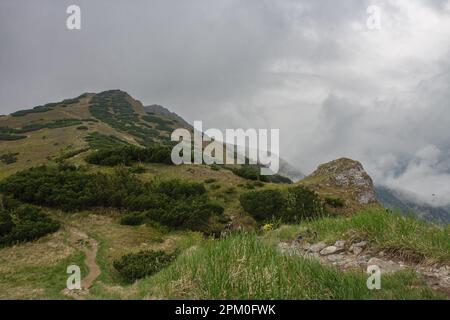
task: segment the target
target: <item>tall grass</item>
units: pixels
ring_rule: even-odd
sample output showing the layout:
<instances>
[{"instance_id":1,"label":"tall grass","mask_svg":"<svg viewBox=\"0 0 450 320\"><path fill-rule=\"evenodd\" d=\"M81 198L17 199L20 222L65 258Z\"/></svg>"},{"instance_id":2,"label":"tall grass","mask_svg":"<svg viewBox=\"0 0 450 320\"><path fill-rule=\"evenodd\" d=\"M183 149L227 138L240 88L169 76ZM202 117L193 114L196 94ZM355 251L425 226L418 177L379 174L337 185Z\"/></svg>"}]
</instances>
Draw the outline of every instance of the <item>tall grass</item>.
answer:
<instances>
[{"instance_id":1,"label":"tall grass","mask_svg":"<svg viewBox=\"0 0 450 320\"><path fill-rule=\"evenodd\" d=\"M299 233L305 235L309 241L323 241L331 243L339 239L346 239L357 238L368 240L373 250L383 250L406 259L410 258L416 262L431 262L450 263L450 225L442 227L408 217L383 209L367 209L350 217L326 218L316 220L293 226L284 226L270 234L269 238L285 240L293 239Z\"/></svg>"},{"instance_id":2,"label":"tall grass","mask_svg":"<svg viewBox=\"0 0 450 320\"><path fill-rule=\"evenodd\" d=\"M140 294L145 297L172 299L416 299L437 298L430 290L417 288L422 284L412 272L404 272L382 277L382 290L376 291L369 291L366 286L366 275L362 273L342 272L332 267L322 265L316 261L282 254L274 247L262 241L255 234L244 234L240 233L217 241L210 242L203 246L196 249L189 250L179 257L173 264L152 277L145 279L139 283Z\"/></svg>"}]
</instances>

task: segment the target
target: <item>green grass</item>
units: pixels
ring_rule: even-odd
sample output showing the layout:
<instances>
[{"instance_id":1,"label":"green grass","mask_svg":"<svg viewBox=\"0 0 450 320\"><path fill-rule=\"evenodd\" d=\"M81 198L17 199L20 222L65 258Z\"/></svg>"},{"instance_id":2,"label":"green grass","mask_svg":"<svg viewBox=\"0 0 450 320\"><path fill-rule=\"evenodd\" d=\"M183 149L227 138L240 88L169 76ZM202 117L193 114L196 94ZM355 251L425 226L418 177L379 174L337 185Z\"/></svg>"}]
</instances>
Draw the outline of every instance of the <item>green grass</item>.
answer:
<instances>
[{"instance_id":1,"label":"green grass","mask_svg":"<svg viewBox=\"0 0 450 320\"><path fill-rule=\"evenodd\" d=\"M282 254L275 247L268 244L253 234L247 234L239 233L217 241L211 241L201 247L189 249L177 259L174 263L157 274L138 283L140 296L150 298L177 299L430 299L439 297L428 289L420 288L423 284L412 272L404 272L382 277L382 290L374 291L368 290L366 286L367 277L364 273L348 272L341 272L335 268L322 265L316 261Z\"/></svg>"},{"instance_id":2,"label":"green grass","mask_svg":"<svg viewBox=\"0 0 450 320\"><path fill-rule=\"evenodd\" d=\"M61 294L61 291L66 288L66 281L70 275L66 273L68 265L76 265L80 267L81 273L81 277L84 278L88 272L87 268L84 263L85 254L79 251L51 266L26 266L18 268L14 272L2 273L0 277L0 288L5 289L4 293L9 292L6 296L0 294L0 298L26 299L71 299Z\"/></svg>"},{"instance_id":3,"label":"green grass","mask_svg":"<svg viewBox=\"0 0 450 320\"><path fill-rule=\"evenodd\" d=\"M366 209L350 217L325 218L316 220L298 225L283 226L267 236L275 240L292 240L300 233L306 236L308 241L313 242L324 241L330 244L339 239L352 240L368 240L373 250L382 250L391 255L414 262L427 262L450 263L450 225L442 227L408 217L383 209Z\"/></svg>"}]
</instances>

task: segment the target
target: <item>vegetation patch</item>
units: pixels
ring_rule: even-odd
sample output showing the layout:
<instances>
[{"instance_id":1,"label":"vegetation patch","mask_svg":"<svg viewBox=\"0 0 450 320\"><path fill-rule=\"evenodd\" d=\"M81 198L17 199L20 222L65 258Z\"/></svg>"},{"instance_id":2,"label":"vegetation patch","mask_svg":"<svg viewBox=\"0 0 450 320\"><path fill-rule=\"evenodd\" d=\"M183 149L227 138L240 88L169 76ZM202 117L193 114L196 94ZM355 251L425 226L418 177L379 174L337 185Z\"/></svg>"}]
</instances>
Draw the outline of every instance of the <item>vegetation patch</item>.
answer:
<instances>
[{"instance_id":1,"label":"vegetation patch","mask_svg":"<svg viewBox=\"0 0 450 320\"><path fill-rule=\"evenodd\" d=\"M349 217L326 217L296 225L286 226L275 232L277 238L281 230L283 234L282 240L292 240L300 233L306 236L305 240L315 242L322 241L330 243L343 239L353 241L368 241L372 249L378 251L384 251L386 254L413 262L433 262L450 264L450 225L444 226L439 226L409 217L405 217L395 212L380 208L373 208L363 210Z\"/></svg>"},{"instance_id":2,"label":"vegetation patch","mask_svg":"<svg viewBox=\"0 0 450 320\"><path fill-rule=\"evenodd\" d=\"M61 164L57 166L42 166L19 172L0 182L0 191L21 201L33 204L57 208L67 211L86 209L97 207L109 207L142 212L146 219L158 222L169 227L181 229L188 229L205 232L215 232L215 230L209 230L209 220L214 217L218 222L223 213L223 208L209 201L203 184L179 180L156 181L144 182L128 172L125 168L117 168L113 174L89 173L82 168Z\"/></svg>"},{"instance_id":3,"label":"vegetation patch","mask_svg":"<svg viewBox=\"0 0 450 320\"><path fill-rule=\"evenodd\" d=\"M142 117L143 120L148 122L153 123L164 126L165 125L169 125L174 124L174 122L170 120L161 118L161 117L154 115L146 115Z\"/></svg>"},{"instance_id":4,"label":"vegetation patch","mask_svg":"<svg viewBox=\"0 0 450 320\"><path fill-rule=\"evenodd\" d=\"M141 252L128 254L113 262L113 266L123 278L130 282L134 282L134 281L156 273L171 263L175 259L175 254L168 254L163 251L139 251Z\"/></svg>"},{"instance_id":5,"label":"vegetation patch","mask_svg":"<svg viewBox=\"0 0 450 320\"><path fill-rule=\"evenodd\" d=\"M58 222L52 219L42 212L42 210L36 207L28 205L22 205L12 200L3 201L0 199L2 206L0 210L0 247L10 246L22 242L31 241L39 238L47 234L52 233L58 230L60 226Z\"/></svg>"},{"instance_id":6,"label":"vegetation patch","mask_svg":"<svg viewBox=\"0 0 450 320\"><path fill-rule=\"evenodd\" d=\"M60 102L53 103L49 103L42 106L37 106L31 109L26 109L11 113L11 116L16 117L21 117L29 114L38 113L42 113L47 112L53 110L56 106L60 105L63 107L65 107L72 104L79 103L80 99L86 96L86 94L83 94L78 97L70 99L66 99Z\"/></svg>"},{"instance_id":7,"label":"vegetation patch","mask_svg":"<svg viewBox=\"0 0 450 320\"><path fill-rule=\"evenodd\" d=\"M16 157L20 154L18 153L9 152L1 155L0 156L0 161L5 164L8 165L17 162L18 158Z\"/></svg>"},{"instance_id":8,"label":"vegetation patch","mask_svg":"<svg viewBox=\"0 0 450 320\"><path fill-rule=\"evenodd\" d=\"M127 142L120 139L115 136L111 135L107 136L102 134L98 132L95 132L91 133L85 137L85 141L88 142L89 146L93 149L97 150L114 148L116 147L129 145Z\"/></svg>"},{"instance_id":9,"label":"vegetation patch","mask_svg":"<svg viewBox=\"0 0 450 320\"><path fill-rule=\"evenodd\" d=\"M11 128L7 127L0 127L0 141L11 141L23 139L27 138L27 136L21 135L20 136L16 130L16 129Z\"/></svg>"},{"instance_id":10,"label":"vegetation patch","mask_svg":"<svg viewBox=\"0 0 450 320\"><path fill-rule=\"evenodd\" d=\"M247 192L240 196L240 202L245 211L251 214L256 219L260 221L276 220L280 220L287 223L294 223L299 221L317 218L323 216L325 212L323 203L319 197L314 191L298 186L287 189L287 194L277 189L270 189Z\"/></svg>"},{"instance_id":11,"label":"vegetation patch","mask_svg":"<svg viewBox=\"0 0 450 320\"><path fill-rule=\"evenodd\" d=\"M236 168L232 168L231 171L236 175L245 179L249 180L267 182L279 184L293 184L292 180L286 177L282 176L278 174L272 175L261 175L260 172L261 168L257 165L252 165L246 164Z\"/></svg>"},{"instance_id":12,"label":"vegetation patch","mask_svg":"<svg viewBox=\"0 0 450 320\"><path fill-rule=\"evenodd\" d=\"M42 113L47 112L53 110L53 108L44 106L36 106L35 108L22 110L15 112L11 113L11 116L15 117L19 117L24 116L28 114L37 113Z\"/></svg>"},{"instance_id":13,"label":"vegetation patch","mask_svg":"<svg viewBox=\"0 0 450 320\"><path fill-rule=\"evenodd\" d=\"M424 283L412 272L402 272L383 276L383 290L367 290L367 276L360 272L343 272L334 267L322 265L317 261L283 254L274 247L266 243L253 234L246 234L238 233L217 241L210 242L205 245L180 256L170 265L151 277L142 280L139 286L142 294L164 299L267 299L334 299L338 300L355 299L435 299L441 297L428 289L424 288Z\"/></svg>"},{"instance_id":14,"label":"vegetation patch","mask_svg":"<svg viewBox=\"0 0 450 320\"><path fill-rule=\"evenodd\" d=\"M126 132L137 138L140 143L145 146L152 144L156 140L165 139L159 136L159 132L144 125L140 121L140 115L134 111L126 93L119 90L110 90L97 94L91 99L91 103L89 107L90 113L96 118L108 124L119 131Z\"/></svg>"},{"instance_id":15,"label":"vegetation patch","mask_svg":"<svg viewBox=\"0 0 450 320\"><path fill-rule=\"evenodd\" d=\"M61 154L54 160L57 162L61 162L63 161L74 157L89 150L89 148L81 148L79 149L72 150L70 149L62 151L61 150Z\"/></svg>"},{"instance_id":16,"label":"vegetation patch","mask_svg":"<svg viewBox=\"0 0 450 320\"><path fill-rule=\"evenodd\" d=\"M341 198L337 197L325 197L325 203L330 206L334 208L341 208L345 206L345 200Z\"/></svg>"},{"instance_id":17,"label":"vegetation patch","mask_svg":"<svg viewBox=\"0 0 450 320\"><path fill-rule=\"evenodd\" d=\"M117 148L105 149L97 151L89 155L86 159L87 163L106 166L113 166L121 164L128 166L135 162L142 163L157 163L172 164L171 155L171 150L168 146L162 145L156 145L143 148L132 146L131 145Z\"/></svg>"}]
</instances>

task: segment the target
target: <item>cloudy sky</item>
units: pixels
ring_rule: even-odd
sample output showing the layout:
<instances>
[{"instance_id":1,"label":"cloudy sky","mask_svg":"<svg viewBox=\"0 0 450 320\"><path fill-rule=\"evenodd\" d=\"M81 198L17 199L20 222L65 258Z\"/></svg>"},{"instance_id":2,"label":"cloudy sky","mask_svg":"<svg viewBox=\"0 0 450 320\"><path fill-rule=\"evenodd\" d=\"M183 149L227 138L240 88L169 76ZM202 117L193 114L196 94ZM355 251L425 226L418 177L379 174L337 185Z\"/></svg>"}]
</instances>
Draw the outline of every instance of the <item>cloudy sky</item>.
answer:
<instances>
[{"instance_id":1,"label":"cloudy sky","mask_svg":"<svg viewBox=\"0 0 450 320\"><path fill-rule=\"evenodd\" d=\"M280 128L281 156L306 173L310 172L320 163L344 156L360 160L377 183L407 190L434 204L450 204L450 0L282 0L201 0L179 1L135 0L131 1L97 0L1 0L0 8L0 113L6 114L13 111L90 92L119 88L146 104L158 103L168 107L190 121L203 120L205 128ZM81 30L69 31L65 25L67 5L76 4L81 7ZM380 8L381 30L370 30L366 24L370 4Z\"/></svg>"}]
</instances>

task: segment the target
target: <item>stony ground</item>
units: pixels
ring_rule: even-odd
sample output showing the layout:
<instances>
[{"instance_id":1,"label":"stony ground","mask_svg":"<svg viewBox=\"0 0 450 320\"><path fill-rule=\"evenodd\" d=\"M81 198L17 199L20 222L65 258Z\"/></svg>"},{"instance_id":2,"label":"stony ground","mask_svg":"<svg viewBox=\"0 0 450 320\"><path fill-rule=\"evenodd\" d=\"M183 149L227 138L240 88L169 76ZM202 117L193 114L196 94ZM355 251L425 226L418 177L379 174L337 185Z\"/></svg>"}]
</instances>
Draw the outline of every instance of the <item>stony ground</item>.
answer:
<instances>
[{"instance_id":1,"label":"stony ground","mask_svg":"<svg viewBox=\"0 0 450 320\"><path fill-rule=\"evenodd\" d=\"M388 257L385 252L381 251L375 252L371 249L366 241L352 243L345 240L339 240L330 246L323 242L314 243L312 244L302 239L304 238L300 235L293 241L278 243L278 247L283 253L298 255L313 259L317 259L325 264L333 265L342 270L361 270L365 272L368 266L375 265L379 267L382 274L387 274L406 269L413 269L424 279L429 287L450 297L450 265L426 265L407 262L397 258Z\"/></svg>"}]
</instances>

